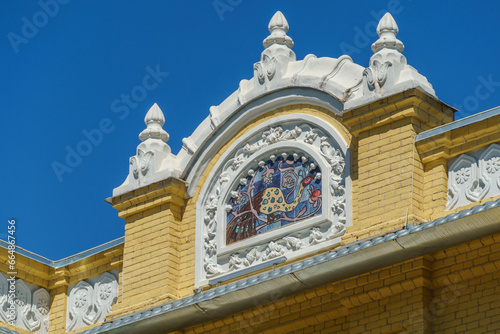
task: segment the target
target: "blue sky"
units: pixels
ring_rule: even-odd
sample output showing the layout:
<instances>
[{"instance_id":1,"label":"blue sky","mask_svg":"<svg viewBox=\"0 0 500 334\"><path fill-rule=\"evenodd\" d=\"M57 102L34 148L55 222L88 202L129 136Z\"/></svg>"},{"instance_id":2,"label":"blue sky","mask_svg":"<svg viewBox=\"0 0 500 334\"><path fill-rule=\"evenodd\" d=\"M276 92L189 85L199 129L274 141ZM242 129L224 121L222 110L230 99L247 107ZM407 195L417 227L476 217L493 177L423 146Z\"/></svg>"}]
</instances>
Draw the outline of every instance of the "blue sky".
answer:
<instances>
[{"instance_id":1,"label":"blue sky","mask_svg":"<svg viewBox=\"0 0 500 334\"><path fill-rule=\"evenodd\" d=\"M182 142L208 114L210 105L217 105L238 88L239 81L253 77L253 64L259 60L263 39L268 36L267 25L276 10L281 10L288 20L298 60L310 53L337 58L347 52L357 64L367 67L371 53L370 45L376 40L374 32L379 17L389 10L398 23L408 63L428 78L442 101L460 109L457 119L500 105L500 26L497 21L500 10L499 2L482 2L481 7L470 1L415 1L401 0L371 1L258 1L254 0L152 1L101 1L53 0L29 1L1 0L0 5L0 140L5 170L0 195L1 220L0 237L6 239L8 219L16 218L16 236L19 246L54 260L68 256L122 236L124 232L124 222L104 199L112 195L112 190L124 181L128 173L128 161L139 143L138 135L145 127L142 119L155 101L164 112L166 120L164 128L170 135L169 144L175 154L181 149ZM88 155L71 161L72 168L66 162L67 154L79 146ZM148 89L144 89L144 77L155 71L157 80L149 82ZM66 173L55 173L53 165L67 165ZM89 147L80 146L93 133L94 143ZM137 99L125 100L134 92Z\"/></svg>"}]
</instances>

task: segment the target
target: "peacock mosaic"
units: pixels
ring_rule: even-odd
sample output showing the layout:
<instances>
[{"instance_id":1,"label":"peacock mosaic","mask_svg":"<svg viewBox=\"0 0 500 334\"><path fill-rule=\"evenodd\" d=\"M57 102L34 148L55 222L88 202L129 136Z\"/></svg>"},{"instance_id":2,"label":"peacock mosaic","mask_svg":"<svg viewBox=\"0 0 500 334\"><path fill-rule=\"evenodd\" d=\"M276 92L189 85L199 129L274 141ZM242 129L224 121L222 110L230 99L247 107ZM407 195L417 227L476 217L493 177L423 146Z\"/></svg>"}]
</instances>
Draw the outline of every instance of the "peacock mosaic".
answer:
<instances>
[{"instance_id":1,"label":"peacock mosaic","mask_svg":"<svg viewBox=\"0 0 500 334\"><path fill-rule=\"evenodd\" d=\"M203 285L217 276L253 266L284 255L288 259L305 255L322 248L338 244L350 221L350 196L349 153L346 143L332 125L316 117L308 115L296 115L285 119L278 117L263 124L235 142L216 164L200 196L197 217L197 285Z\"/></svg>"},{"instance_id":2,"label":"peacock mosaic","mask_svg":"<svg viewBox=\"0 0 500 334\"><path fill-rule=\"evenodd\" d=\"M240 179L247 181L239 185L236 190L231 192L231 198L228 204L232 207L227 215L226 245L234 242L321 214L322 205L321 194L321 172L315 163L304 156L300 157L297 153L292 155L285 152L280 158L273 155L255 169L250 169L245 177Z\"/></svg>"}]
</instances>

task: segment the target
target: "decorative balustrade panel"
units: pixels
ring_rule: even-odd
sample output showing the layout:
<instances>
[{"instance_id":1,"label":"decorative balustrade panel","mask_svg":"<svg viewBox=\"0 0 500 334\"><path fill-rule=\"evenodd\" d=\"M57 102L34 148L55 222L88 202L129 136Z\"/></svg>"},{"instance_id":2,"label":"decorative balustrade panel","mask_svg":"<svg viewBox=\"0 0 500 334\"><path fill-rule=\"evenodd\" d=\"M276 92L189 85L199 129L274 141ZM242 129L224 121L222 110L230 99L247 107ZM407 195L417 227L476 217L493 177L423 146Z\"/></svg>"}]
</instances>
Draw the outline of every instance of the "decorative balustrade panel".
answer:
<instances>
[{"instance_id":1,"label":"decorative balustrade panel","mask_svg":"<svg viewBox=\"0 0 500 334\"><path fill-rule=\"evenodd\" d=\"M446 210L450 210L465 205L479 201L492 196L500 195L500 145L493 144L485 149L474 151L467 154L463 154L454 160L450 162L448 174L448 200Z\"/></svg>"},{"instance_id":2,"label":"decorative balustrade panel","mask_svg":"<svg viewBox=\"0 0 500 334\"><path fill-rule=\"evenodd\" d=\"M68 305L66 326L68 331L75 330L90 325L103 322L107 314L111 311L112 305L116 304L118 297L118 281L116 272L112 271L90 279L81 281L76 284L69 287L68 292Z\"/></svg>"},{"instance_id":3,"label":"decorative balustrade panel","mask_svg":"<svg viewBox=\"0 0 500 334\"><path fill-rule=\"evenodd\" d=\"M21 279L17 279L0 273L0 320L35 333L43 334L48 333L50 302L50 293L45 289L32 284L26 283Z\"/></svg>"}]
</instances>

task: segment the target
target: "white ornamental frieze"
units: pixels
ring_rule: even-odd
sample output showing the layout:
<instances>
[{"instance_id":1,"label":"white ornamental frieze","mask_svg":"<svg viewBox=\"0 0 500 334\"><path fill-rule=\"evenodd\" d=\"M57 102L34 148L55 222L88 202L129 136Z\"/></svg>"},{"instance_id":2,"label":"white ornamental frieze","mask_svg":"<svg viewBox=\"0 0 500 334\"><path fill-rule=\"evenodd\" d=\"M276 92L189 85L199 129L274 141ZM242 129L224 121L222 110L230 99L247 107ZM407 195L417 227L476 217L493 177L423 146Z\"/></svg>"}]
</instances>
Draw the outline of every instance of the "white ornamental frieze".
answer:
<instances>
[{"instance_id":1,"label":"white ornamental frieze","mask_svg":"<svg viewBox=\"0 0 500 334\"><path fill-rule=\"evenodd\" d=\"M45 289L32 284L25 283L22 279L16 279L0 273L0 321L8 323L37 334L44 334L48 333L50 305L50 293ZM13 283L12 289L11 282Z\"/></svg>"},{"instance_id":2,"label":"white ornamental frieze","mask_svg":"<svg viewBox=\"0 0 500 334\"><path fill-rule=\"evenodd\" d=\"M111 310L112 305L116 304L118 297L118 281L115 275L109 271L99 276L85 281L79 282L68 290L67 331L72 331L90 325L103 322L106 316Z\"/></svg>"},{"instance_id":3,"label":"white ornamental frieze","mask_svg":"<svg viewBox=\"0 0 500 334\"><path fill-rule=\"evenodd\" d=\"M494 196L500 195L500 145L496 144L492 144L485 149L479 150L462 155L457 158L450 164L448 174L448 198L446 210L450 210Z\"/></svg>"}]
</instances>

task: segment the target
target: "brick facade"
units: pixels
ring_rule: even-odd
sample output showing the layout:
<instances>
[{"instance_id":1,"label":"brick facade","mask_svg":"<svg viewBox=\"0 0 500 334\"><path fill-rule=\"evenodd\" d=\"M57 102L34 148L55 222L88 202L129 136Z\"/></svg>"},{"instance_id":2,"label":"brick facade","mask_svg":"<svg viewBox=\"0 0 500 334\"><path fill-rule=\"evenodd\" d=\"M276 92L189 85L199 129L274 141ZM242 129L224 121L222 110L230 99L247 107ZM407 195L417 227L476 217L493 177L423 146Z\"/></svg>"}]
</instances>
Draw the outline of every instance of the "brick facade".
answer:
<instances>
[{"instance_id":1,"label":"brick facade","mask_svg":"<svg viewBox=\"0 0 500 334\"><path fill-rule=\"evenodd\" d=\"M200 130L185 140L183 150L176 156L170 155L162 112L156 104L147 115L147 128L142 134L140 147L166 159L156 164L141 166L141 171L131 168L126 182L107 200L124 220L124 240L55 263L25 251L17 257L18 279L50 293L49 333L66 333L69 318L81 316L85 325L70 331L77 334L93 328L92 333L350 333L394 334L399 333L500 333L500 214L499 194L445 211L450 196L448 167L452 159L499 142L500 116L490 112L477 120L453 121L453 109L437 99L430 84L399 59L385 71L409 70L411 81L400 83L393 71L384 78L369 78L369 73L379 68L375 61L366 70L345 58L317 65L329 74L305 76L318 82L293 91L289 79L295 85L307 70L308 59L291 75L276 79L268 55L279 54L284 66L295 61L290 39L277 43L281 35L271 35L265 43L262 59L255 67L254 89L242 83L238 93L211 111ZM349 161L346 190L333 182L323 182L323 191L346 192L347 227L337 243L316 243L310 236L311 251L288 256L277 239L264 241L274 246L283 263L254 262L249 250L264 236L256 234L247 247L236 248L236 259L248 263L226 271L216 262L213 276L197 259L211 256L202 242L214 237L199 232L214 218L201 216L202 197L221 161L250 134L276 120L287 120L293 117L316 120L328 125L347 147ZM118 281L118 291L112 307L104 310L105 320L95 323L69 303L72 288L79 284L84 286L82 293L94 290L97 308L116 290L99 290L95 278L107 274ZM381 39L375 43L375 58L388 52L402 51L402 44L396 39L397 27L391 16L386 14L379 25L394 35L390 49ZM279 11L272 20L271 34L289 25ZM301 251L302 244L295 229L288 237L288 248ZM4 246L0 251L0 272L8 273L8 251ZM276 140L265 153L287 157ZM282 146L288 150L307 146L302 143L293 146L294 137ZM206 275L207 284L197 284L197 270ZM2 322L2 327L22 333L26 330ZM336 204L325 201L322 208L328 213ZM351 72L335 77L344 63ZM323 173L318 180L335 178L336 174ZM78 307L87 302L88 294L78 298ZM212 243L214 253L225 245ZM131 164L145 155L138 151ZM217 203L219 212L228 201ZM470 171L464 170L464 178L470 178ZM326 87L332 77L338 81ZM239 271L240 277L226 276ZM229 181L246 183L244 178ZM250 254L240 258L238 252Z\"/></svg>"}]
</instances>

